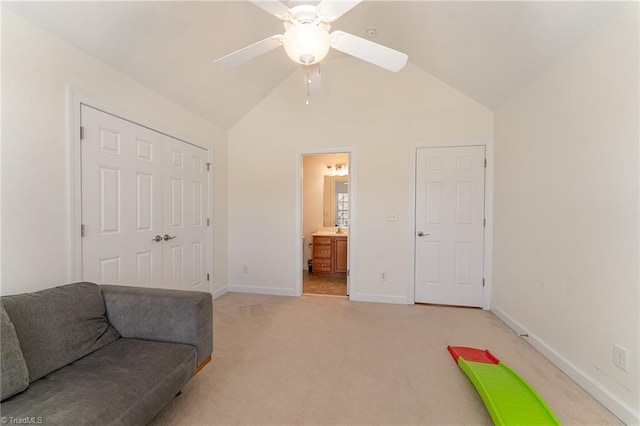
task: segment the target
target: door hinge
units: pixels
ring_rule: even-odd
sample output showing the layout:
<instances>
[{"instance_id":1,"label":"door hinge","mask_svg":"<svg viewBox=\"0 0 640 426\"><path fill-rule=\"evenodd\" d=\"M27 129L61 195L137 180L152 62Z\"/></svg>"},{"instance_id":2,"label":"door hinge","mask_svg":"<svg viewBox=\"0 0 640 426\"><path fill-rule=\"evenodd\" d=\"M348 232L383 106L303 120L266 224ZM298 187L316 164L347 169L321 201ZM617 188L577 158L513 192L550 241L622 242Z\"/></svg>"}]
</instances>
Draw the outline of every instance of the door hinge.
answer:
<instances>
[{"instance_id":1,"label":"door hinge","mask_svg":"<svg viewBox=\"0 0 640 426\"><path fill-rule=\"evenodd\" d=\"M85 235L85 225L83 224L81 224L81 237L84 237Z\"/></svg>"},{"instance_id":2,"label":"door hinge","mask_svg":"<svg viewBox=\"0 0 640 426\"><path fill-rule=\"evenodd\" d=\"M210 166L211 168L212 163L206 163L207 167L207 171L210 171Z\"/></svg>"},{"instance_id":3,"label":"door hinge","mask_svg":"<svg viewBox=\"0 0 640 426\"><path fill-rule=\"evenodd\" d=\"M84 127L82 126L80 126L80 138L82 141L85 137L85 134Z\"/></svg>"},{"instance_id":4,"label":"door hinge","mask_svg":"<svg viewBox=\"0 0 640 426\"><path fill-rule=\"evenodd\" d=\"M210 275L211 274L207 273L207 281L210 281Z\"/></svg>"},{"instance_id":5,"label":"door hinge","mask_svg":"<svg viewBox=\"0 0 640 426\"><path fill-rule=\"evenodd\" d=\"M488 162L486 158L485 157L484 162L484 166L486 169Z\"/></svg>"},{"instance_id":6,"label":"door hinge","mask_svg":"<svg viewBox=\"0 0 640 426\"><path fill-rule=\"evenodd\" d=\"M486 227L486 218L484 218L483 221L483 227Z\"/></svg>"},{"instance_id":7,"label":"door hinge","mask_svg":"<svg viewBox=\"0 0 640 426\"><path fill-rule=\"evenodd\" d=\"M485 279L483 278L482 282L482 286L485 287Z\"/></svg>"},{"instance_id":8,"label":"door hinge","mask_svg":"<svg viewBox=\"0 0 640 426\"><path fill-rule=\"evenodd\" d=\"M207 223L206 221L208 227L209 225L210 227L210 220L211 219L207 218Z\"/></svg>"},{"instance_id":9,"label":"door hinge","mask_svg":"<svg viewBox=\"0 0 640 426\"><path fill-rule=\"evenodd\" d=\"M346 270L348 271L346 273L348 278L350 275L350 270Z\"/></svg>"}]
</instances>

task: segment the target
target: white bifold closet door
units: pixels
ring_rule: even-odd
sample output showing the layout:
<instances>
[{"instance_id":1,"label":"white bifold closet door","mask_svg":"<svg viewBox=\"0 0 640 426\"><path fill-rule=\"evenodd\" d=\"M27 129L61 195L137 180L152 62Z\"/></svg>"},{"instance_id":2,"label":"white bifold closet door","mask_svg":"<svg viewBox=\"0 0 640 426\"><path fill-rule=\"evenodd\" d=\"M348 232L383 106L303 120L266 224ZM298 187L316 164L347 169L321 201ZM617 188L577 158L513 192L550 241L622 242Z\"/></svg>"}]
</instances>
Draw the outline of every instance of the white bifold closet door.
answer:
<instances>
[{"instance_id":1,"label":"white bifold closet door","mask_svg":"<svg viewBox=\"0 0 640 426\"><path fill-rule=\"evenodd\" d=\"M163 253L163 277L165 285L170 288L191 289L201 286L206 281L207 265L206 258L207 248L206 239L208 191L206 151L168 136L163 136L162 210L163 214L163 235L169 235L162 241Z\"/></svg>"},{"instance_id":2,"label":"white bifold closet door","mask_svg":"<svg viewBox=\"0 0 640 426\"><path fill-rule=\"evenodd\" d=\"M139 286L205 290L207 278L207 216L208 196L207 151L131 122L83 105L81 109L81 121L84 135L81 146L82 158L82 279L102 284L115 284Z\"/></svg>"}]
</instances>

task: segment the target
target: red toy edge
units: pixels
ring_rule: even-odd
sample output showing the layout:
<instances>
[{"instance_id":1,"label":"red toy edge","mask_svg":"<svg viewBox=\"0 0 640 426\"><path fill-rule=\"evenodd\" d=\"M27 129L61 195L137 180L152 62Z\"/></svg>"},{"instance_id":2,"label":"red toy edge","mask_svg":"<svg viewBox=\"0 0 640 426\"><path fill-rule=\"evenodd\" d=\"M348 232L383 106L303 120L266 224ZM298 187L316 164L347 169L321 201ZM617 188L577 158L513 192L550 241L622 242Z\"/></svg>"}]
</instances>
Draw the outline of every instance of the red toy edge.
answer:
<instances>
[{"instance_id":1,"label":"red toy edge","mask_svg":"<svg viewBox=\"0 0 640 426\"><path fill-rule=\"evenodd\" d=\"M475 348L454 346L447 346L447 349L450 353L456 363L457 364L460 357L467 361L479 362L491 364L497 364L501 361L496 357L488 350L484 350Z\"/></svg>"}]
</instances>

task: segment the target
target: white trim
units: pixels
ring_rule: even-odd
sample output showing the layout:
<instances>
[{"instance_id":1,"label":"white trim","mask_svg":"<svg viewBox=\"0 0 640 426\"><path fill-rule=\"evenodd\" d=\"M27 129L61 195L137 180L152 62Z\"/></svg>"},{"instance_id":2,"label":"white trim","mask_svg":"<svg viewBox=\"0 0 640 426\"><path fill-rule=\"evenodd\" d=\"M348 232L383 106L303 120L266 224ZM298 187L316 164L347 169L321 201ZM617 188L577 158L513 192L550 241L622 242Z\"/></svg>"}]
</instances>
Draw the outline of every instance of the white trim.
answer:
<instances>
[{"instance_id":1,"label":"white trim","mask_svg":"<svg viewBox=\"0 0 640 426\"><path fill-rule=\"evenodd\" d=\"M416 188L417 170L416 166L417 158L417 152L418 146L415 144L409 148L411 151L409 156L410 160L409 168L410 174L409 190L410 198L409 213L408 211L409 224L408 235L412 236L408 239L409 245L409 252L407 268L408 273L407 293L406 304L415 304L415 266L416 262L415 255L416 212Z\"/></svg>"},{"instance_id":2,"label":"white trim","mask_svg":"<svg viewBox=\"0 0 640 426\"><path fill-rule=\"evenodd\" d=\"M485 170L485 212L486 224L484 236L484 273L485 285L483 293L483 309L487 310L491 308L493 267L493 231L494 223L493 219L494 211L493 207L494 187L494 146L492 140L480 140L476 141L437 141L414 143L411 147L410 163L409 167L411 179L409 186L410 196L410 210L409 215L410 237L409 275L406 304L415 304L415 236L416 214L415 210L416 202L416 184L417 172L416 165L418 149L423 148L450 147L485 146L485 156L487 160L487 166Z\"/></svg>"},{"instance_id":3,"label":"white trim","mask_svg":"<svg viewBox=\"0 0 640 426\"><path fill-rule=\"evenodd\" d=\"M494 162L494 146L492 141L485 144L485 154L487 161L487 166L485 170L485 216L486 220L484 248L484 271L485 285L483 309L487 310L491 308L492 298L493 268L494 210L494 175L495 171Z\"/></svg>"},{"instance_id":4,"label":"white trim","mask_svg":"<svg viewBox=\"0 0 640 426\"><path fill-rule=\"evenodd\" d=\"M208 200L207 213L207 219L209 223L207 227L207 240L208 244L207 257L207 268L209 276L208 287L208 292L215 296L214 289L214 272L215 268L214 245L214 180L213 176L215 172L214 163L214 148L212 144L207 150L208 156L207 172L208 176L208 192L207 196ZM223 268L227 268L225 264ZM209 163L211 166L209 169Z\"/></svg>"},{"instance_id":5,"label":"white trim","mask_svg":"<svg viewBox=\"0 0 640 426\"><path fill-rule=\"evenodd\" d=\"M349 300L360 302L386 303L391 304L408 304L408 297L398 296L394 296L375 294L361 293L355 294L352 292Z\"/></svg>"},{"instance_id":6,"label":"white trim","mask_svg":"<svg viewBox=\"0 0 640 426\"><path fill-rule=\"evenodd\" d=\"M229 291L228 287L226 286L214 291L212 291L212 295L214 300L228 293Z\"/></svg>"},{"instance_id":7,"label":"white trim","mask_svg":"<svg viewBox=\"0 0 640 426\"><path fill-rule=\"evenodd\" d=\"M82 218L81 211L81 142L80 137L81 115L81 105L85 105L122 119L150 129L157 132L205 150L210 163L214 163L213 145L204 143L196 138L185 135L171 128L104 102L90 94L79 89L67 86L68 130L68 138L70 142L69 155L69 179L70 211L69 215L70 227L70 241L69 252L70 258L69 275L72 281L80 281L82 274L82 250L80 228ZM214 240L213 229L213 174L213 167L209 174L208 213L211 223L207 232L208 245L207 266L210 277L207 290L212 294L213 284L213 244Z\"/></svg>"},{"instance_id":8,"label":"white trim","mask_svg":"<svg viewBox=\"0 0 640 426\"><path fill-rule=\"evenodd\" d=\"M358 287L357 274L357 244L358 240L357 235L357 173L357 157L355 148L348 150L349 154L349 209L350 207L349 218L348 265L348 282L349 294L357 294ZM350 295L350 300L353 300Z\"/></svg>"},{"instance_id":9,"label":"white trim","mask_svg":"<svg viewBox=\"0 0 640 426\"><path fill-rule=\"evenodd\" d=\"M529 331L521 324L512 317L493 304L491 304L491 311L502 321L519 335L528 343L562 371L587 392L627 425L634 425L640 424L640 414L623 401L606 389L599 383L585 372L576 366L564 357L544 341Z\"/></svg>"},{"instance_id":10,"label":"white trim","mask_svg":"<svg viewBox=\"0 0 640 426\"><path fill-rule=\"evenodd\" d=\"M302 274L297 263L302 257L302 223L303 219L302 214L302 178L303 156L308 155L338 154L345 153L349 154L349 215L350 221L348 235L348 269L349 273L348 280L349 286L350 300L354 300L352 295L357 292L357 269L356 265L357 219L356 209L357 201L357 168L356 151L354 147L338 147L334 148L318 148L302 149L295 152L295 174L294 178L295 186L294 257L296 260L294 263L295 268L294 279L294 296L302 296Z\"/></svg>"},{"instance_id":11,"label":"white trim","mask_svg":"<svg viewBox=\"0 0 640 426\"><path fill-rule=\"evenodd\" d=\"M68 131L67 135L70 142L69 157L69 181L70 211L69 218L70 222L69 249L69 273L70 281L80 281L82 274L82 251L80 227L82 219L81 212L81 154L80 125L81 121L80 116L80 108L82 95L77 91L69 88L67 90L67 106L69 111L68 122Z\"/></svg>"},{"instance_id":12,"label":"white trim","mask_svg":"<svg viewBox=\"0 0 640 426\"><path fill-rule=\"evenodd\" d=\"M272 295L281 296L300 296L296 295L294 289L288 288L283 288L263 287L257 286L237 285L229 284L227 288L229 292L241 293L260 294Z\"/></svg>"},{"instance_id":13,"label":"white trim","mask_svg":"<svg viewBox=\"0 0 640 426\"><path fill-rule=\"evenodd\" d=\"M304 153L296 152L294 160L294 189L295 193L294 200L294 260L294 266L296 270L294 272L294 286L293 290L295 296L302 296L302 274L298 269L298 264L297 262L302 260L304 265L303 253L302 226L303 221L302 198L302 193L303 157Z\"/></svg>"}]
</instances>

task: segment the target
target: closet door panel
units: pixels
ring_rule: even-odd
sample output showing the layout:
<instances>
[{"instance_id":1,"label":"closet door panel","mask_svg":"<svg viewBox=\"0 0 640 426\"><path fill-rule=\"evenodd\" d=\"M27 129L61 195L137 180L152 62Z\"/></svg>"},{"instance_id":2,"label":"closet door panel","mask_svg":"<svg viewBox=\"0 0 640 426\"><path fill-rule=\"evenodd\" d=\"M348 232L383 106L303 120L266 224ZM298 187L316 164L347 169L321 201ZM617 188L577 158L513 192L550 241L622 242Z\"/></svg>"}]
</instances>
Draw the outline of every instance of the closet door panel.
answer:
<instances>
[{"instance_id":1,"label":"closet door panel","mask_svg":"<svg viewBox=\"0 0 640 426\"><path fill-rule=\"evenodd\" d=\"M163 174L164 190L163 199L164 207L163 211L167 213L164 217L164 228L166 236L162 256L168 260L164 264L164 272L168 287L187 290L205 290L207 263L207 215L208 197L207 154L205 150L170 137L163 134L163 152L165 163Z\"/></svg>"},{"instance_id":2,"label":"closet door panel","mask_svg":"<svg viewBox=\"0 0 640 426\"><path fill-rule=\"evenodd\" d=\"M81 147L82 166L82 221L84 232L82 239L82 279L102 284L117 284L139 286L163 286L161 265L162 243L155 241L154 237L162 232L162 178L162 134L84 105L81 108L81 120L84 131Z\"/></svg>"}]
</instances>

